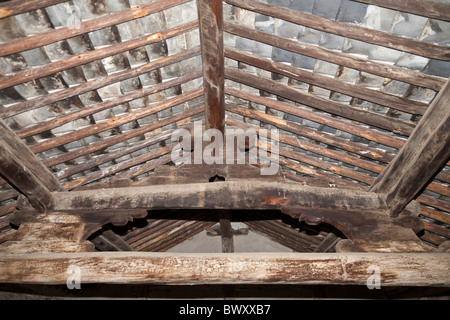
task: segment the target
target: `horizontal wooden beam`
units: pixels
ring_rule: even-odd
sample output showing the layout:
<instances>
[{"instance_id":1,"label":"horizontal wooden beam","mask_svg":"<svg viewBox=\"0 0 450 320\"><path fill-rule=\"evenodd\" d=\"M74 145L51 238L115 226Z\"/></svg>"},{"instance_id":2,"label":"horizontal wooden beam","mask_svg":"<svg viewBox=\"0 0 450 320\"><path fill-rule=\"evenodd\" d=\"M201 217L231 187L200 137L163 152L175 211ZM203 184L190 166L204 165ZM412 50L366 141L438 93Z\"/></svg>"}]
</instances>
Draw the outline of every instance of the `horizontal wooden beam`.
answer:
<instances>
[{"instance_id":1,"label":"horizontal wooden beam","mask_svg":"<svg viewBox=\"0 0 450 320\"><path fill-rule=\"evenodd\" d=\"M116 25L140 18L190 1L191 0L172 0L170 1L159 1L132 7L126 10L110 14L94 19L81 22L78 26L74 26L57 28L47 32L26 37L26 39L19 39L4 43L1 44L0 56L4 56L24 51L33 49L86 33ZM25 3L28 1L23 1L21 2Z\"/></svg>"},{"instance_id":2,"label":"horizontal wooden beam","mask_svg":"<svg viewBox=\"0 0 450 320\"><path fill-rule=\"evenodd\" d=\"M198 22L194 21L171 29L133 39L103 48L72 56L69 58L47 64L47 65L37 68L22 71L16 74L10 75L0 78L0 90L19 84L34 80L40 78L68 69L117 54L140 47L159 42L165 39L173 37L182 34L198 27Z\"/></svg>"},{"instance_id":3,"label":"horizontal wooden beam","mask_svg":"<svg viewBox=\"0 0 450 320\"><path fill-rule=\"evenodd\" d=\"M439 77L427 75L423 73L404 68L372 61L332 50L286 38L227 22L224 22L224 31L235 35L264 43L276 47L336 64L363 71L384 77L401 81L419 86L429 88L438 92L445 83L445 79Z\"/></svg>"},{"instance_id":4,"label":"horizontal wooden beam","mask_svg":"<svg viewBox=\"0 0 450 320\"><path fill-rule=\"evenodd\" d=\"M447 21L450 21L450 4L431 0L404 0L400 1L394 0L353 0L355 1L368 4L370 5L374 5L400 11L435 19Z\"/></svg>"},{"instance_id":5,"label":"horizontal wooden beam","mask_svg":"<svg viewBox=\"0 0 450 320\"><path fill-rule=\"evenodd\" d=\"M413 39L399 36L385 32L325 18L315 15L269 4L253 0L226 0L227 3L255 12L284 20L310 28L348 38L405 52L412 54L434 59L450 61L450 47L420 41ZM450 10L450 6L447 5L447 10Z\"/></svg>"},{"instance_id":6,"label":"horizontal wooden beam","mask_svg":"<svg viewBox=\"0 0 450 320\"><path fill-rule=\"evenodd\" d=\"M225 54L226 57L254 66L258 68L286 76L290 78L329 90L342 93L347 95L378 104L394 109L412 114L416 114L423 115L428 107L428 104L412 100L375 90L352 84L315 73L300 69L284 63L274 62L268 59L263 59L251 54L228 47L225 47Z\"/></svg>"},{"instance_id":7,"label":"horizontal wooden beam","mask_svg":"<svg viewBox=\"0 0 450 320\"><path fill-rule=\"evenodd\" d=\"M245 72L232 68L225 68L225 74L226 78L236 82L244 84L282 97L304 105L318 109L328 113L336 115L362 123L387 130L407 136L412 132L415 126L413 123L409 123L371 112L340 103L327 99L322 98L309 93L288 86L269 79L264 78L249 74ZM400 149L404 142L386 135L382 144Z\"/></svg>"},{"instance_id":8,"label":"horizontal wooden beam","mask_svg":"<svg viewBox=\"0 0 450 320\"><path fill-rule=\"evenodd\" d=\"M200 183L169 185L144 186L140 187L103 189L92 191L59 192L54 202L53 210L62 212L78 210L127 209L135 208L144 209L176 209L180 208L191 209L278 209L288 206L309 207L348 210L352 211L365 210L378 210L381 216L386 208L383 197L374 193L348 190L324 188L314 188L300 185L295 183L269 182L262 184L256 179L245 181L227 181L212 183Z\"/></svg>"},{"instance_id":9,"label":"horizontal wooden beam","mask_svg":"<svg viewBox=\"0 0 450 320\"><path fill-rule=\"evenodd\" d=\"M450 286L450 259L448 253L404 253L400 254L384 253L255 253L211 254L180 254L129 252L113 252L103 253L93 252L89 253L16 254L5 254L0 256L0 282L28 284L65 285L70 275L69 268L78 267L81 287L85 284L94 283L123 284L221 284L329 284L338 285L347 284L367 286L375 284L377 280L381 286Z\"/></svg>"},{"instance_id":10,"label":"horizontal wooden beam","mask_svg":"<svg viewBox=\"0 0 450 320\"><path fill-rule=\"evenodd\" d=\"M25 1L21 0L12 0L10 1L4 2L0 4L0 19L19 14L24 13L43 8L53 5L65 2L68 0L29 0Z\"/></svg>"}]
</instances>

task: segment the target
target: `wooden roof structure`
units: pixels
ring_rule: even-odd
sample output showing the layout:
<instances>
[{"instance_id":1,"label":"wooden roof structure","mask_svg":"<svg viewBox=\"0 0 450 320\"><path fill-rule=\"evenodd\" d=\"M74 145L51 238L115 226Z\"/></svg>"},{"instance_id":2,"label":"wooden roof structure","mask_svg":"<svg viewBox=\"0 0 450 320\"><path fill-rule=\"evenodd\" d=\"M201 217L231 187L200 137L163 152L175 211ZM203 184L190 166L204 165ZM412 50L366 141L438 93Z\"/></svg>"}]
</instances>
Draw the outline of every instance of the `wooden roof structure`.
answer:
<instances>
[{"instance_id":1,"label":"wooden roof structure","mask_svg":"<svg viewBox=\"0 0 450 320\"><path fill-rule=\"evenodd\" d=\"M450 286L450 82L450 3L431 0L338 0L334 1L256 0L98 0L11 0L0 4L0 236L0 283L23 284L66 284L68 268L75 265L83 270L82 283L133 284L286 284L367 285L368 267L377 266L381 271L381 286L442 287ZM192 131L199 120L206 129L215 129L225 135L227 128L253 129L260 136L263 130L277 129L279 144L279 169L276 175L261 176L262 157L254 164L179 164L172 162L172 134L181 127ZM293 253L233 253L233 235L247 231L232 229L231 221L243 221L249 229L292 249ZM168 253L169 249L206 230L222 237L222 254ZM270 152L270 144L259 141L254 148Z\"/></svg>"}]
</instances>

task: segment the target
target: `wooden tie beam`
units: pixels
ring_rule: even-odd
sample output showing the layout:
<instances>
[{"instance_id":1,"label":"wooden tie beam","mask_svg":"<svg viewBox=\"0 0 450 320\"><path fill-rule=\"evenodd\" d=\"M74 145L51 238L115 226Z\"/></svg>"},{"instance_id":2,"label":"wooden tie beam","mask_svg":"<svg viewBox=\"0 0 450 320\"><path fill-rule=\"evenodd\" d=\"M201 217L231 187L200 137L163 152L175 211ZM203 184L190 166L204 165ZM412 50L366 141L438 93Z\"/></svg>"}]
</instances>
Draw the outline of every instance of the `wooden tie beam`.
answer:
<instances>
[{"instance_id":1,"label":"wooden tie beam","mask_svg":"<svg viewBox=\"0 0 450 320\"><path fill-rule=\"evenodd\" d=\"M405 69L374 62L228 23L223 23L222 0L198 0L199 23L193 22L175 28L54 62L42 68L7 76L0 80L0 88L6 88L164 39L182 34L199 26L200 32L204 86L203 90L188 92L130 116L117 117L79 133L68 134L27 148L20 139L68 123L91 112L110 108L114 103L132 100L176 84L197 78L199 73L125 96L115 102L108 102L35 128L28 128L15 135L2 120L0 125L0 173L29 200L31 207L21 200L11 222L21 226L14 237L0 246L0 283L63 284L67 283L67 270L72 266L80 267L82 283L149 284L240 284L246 283L343 284L366 285L371 265L380 268L381 286L450 286L450 259L445 247L434 249L423 244L415 234L423 228L423 223L408 210L403 210L447 160L449 139L448 82L427 111L425 105L368 89L361 93L355 86L344 86L335 90L363 98L367 94L371 100L407 112L425 115L415 130L412 125L292 91L287 87L224 67L224 56L279 73L301 79L307 74L274 62L265 61L223 46L223 31L341 65L436 90L441 89L444 80ZM119 184L86 190L64 191L57 180L45 167L67 161L204 111L206 115L206 127L224 131L225 121L224 77L304 103L330 113L411 137L406 144L382 134L371 138L401 150L368 191L310 187L273 178L264 181L237 171L239 179L225 175L225 181L213 182L200 180L214 177L196 174L196 168L186 167L123 188ZM106 253L93 252L93 244L85 240L105 224L124 225L134 218L145 218L148 210L181 208L224 210L220 214L225 254L167 254L134 252ZM343 232L348 238L335 246L339 253L293 254L280 253L232 254L233 249L229 211L242 209L262 210L275 209L309 224L329 223ZM197 97L205 95L205 107L199 107L158 123L137 129L46 161L44 165L34 154L71 142L78 137L94 134L137 119ZM3 116L12 116L59 100L102 87L196 55L199 51L193 50L162 61L120 73L22 104L10 110L3 110ZM50 43L104 27L131 20L187 1L178 0L145 5L138 14L132 9L93 21L84 21L79 29L62 28L45 35L32 36L27 49L39 47L43 38ZM388 46L444 60L449 60L449 49L430 44L419 47L417 41L331 21L334 34L352 36L380 45L386 39L398 39ZM274 7L260 2L226 0L232 4L325 31L329 21L308 15L291 17L292 11L281 8L271 12ZM130 250L127 244L113 234L106 232L94 240L110 250ZM286 123L289 130L297 130L323 141L330 141L356 151L357 145ZM0 18L61 2L46 0L39 3L32 1L27 8L10 10L8 5L0 5ZM328 88L332 85L325 77L311 76L310 83ZM9 53L21 52L22 41L16 40L5 46ZM227 105L228 111L273 119L250 111ZM235 169L196 167L203 173L225 173ZM94 175L75 182L68 189L96 180ZM72 170L79 170L96 163L88 163ZM278 126L286 122L276 119ZM230 94L241 95L231 89ZM389 6L390 1L379 1Z\"/></svg>"}]
</instances>

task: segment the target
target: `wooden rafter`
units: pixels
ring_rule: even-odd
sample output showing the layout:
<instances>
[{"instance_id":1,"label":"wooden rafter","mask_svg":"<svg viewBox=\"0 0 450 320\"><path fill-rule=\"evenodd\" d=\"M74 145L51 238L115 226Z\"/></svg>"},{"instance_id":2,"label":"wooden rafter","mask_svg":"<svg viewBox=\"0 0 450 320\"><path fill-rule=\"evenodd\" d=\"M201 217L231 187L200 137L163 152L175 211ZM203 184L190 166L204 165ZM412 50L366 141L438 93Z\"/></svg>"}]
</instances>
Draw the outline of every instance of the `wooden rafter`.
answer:
<instances>
[{"instance_id":1,"label":"wooden rafter","mask_svg":"<svg viewBox=\"0 0 450 320\"><path fill-rule=\"evenodd\" d=\"M436 174L447 162L450 156L450 110L449 106L450 102L450 79L435 98L425 114L403 147L396 156L374 182L369 190L375 192L387 195L387 202L391 215L397 216L410 201L414 199Z\"/></svg>"}]
</instances>

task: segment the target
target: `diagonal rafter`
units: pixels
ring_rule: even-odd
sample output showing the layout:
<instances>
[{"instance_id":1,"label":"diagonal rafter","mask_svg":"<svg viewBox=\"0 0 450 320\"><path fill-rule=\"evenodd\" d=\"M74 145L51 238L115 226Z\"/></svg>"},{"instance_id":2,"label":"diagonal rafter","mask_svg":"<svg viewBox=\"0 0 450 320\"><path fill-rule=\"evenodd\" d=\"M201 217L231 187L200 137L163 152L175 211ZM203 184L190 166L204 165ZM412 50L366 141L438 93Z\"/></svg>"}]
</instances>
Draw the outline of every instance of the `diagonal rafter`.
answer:
<instances>
[{"instance_id":1,"label":"diagonal rafter","mask_svg":"<svg viewBox=\"0 0 450 320\"><path fill-rule=\"evenodd\" d=\"M405 144L396 156L375 181L370 188L369 191L387 195L386 199L391 215L397 216L407 204L417 196L420 192L432 179L436 174L447 162L450 156L450 108L448 107L450 102L450 81L449 79L434 100L421 120Z\"/></svg>"}]
</instances>

